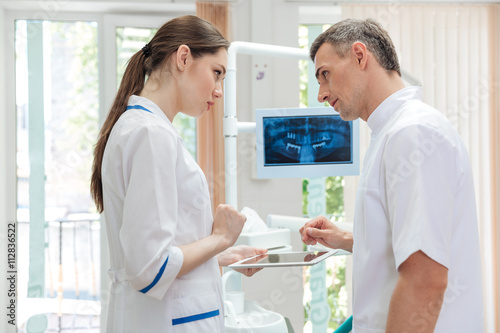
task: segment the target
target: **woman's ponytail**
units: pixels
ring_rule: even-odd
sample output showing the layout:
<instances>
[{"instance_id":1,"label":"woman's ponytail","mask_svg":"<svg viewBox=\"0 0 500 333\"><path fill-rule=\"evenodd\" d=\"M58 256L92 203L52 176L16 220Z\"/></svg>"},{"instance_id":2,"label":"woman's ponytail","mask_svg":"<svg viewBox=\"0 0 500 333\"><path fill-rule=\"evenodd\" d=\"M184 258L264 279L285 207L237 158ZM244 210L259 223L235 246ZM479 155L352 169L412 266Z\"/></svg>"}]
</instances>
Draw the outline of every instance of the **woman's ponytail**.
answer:
<instances>
[{"instance_id":1,"label":"woman's ponytail","mask_svg":"<svg viewBox=\"0 0 500 333\"><path fill-rule=\"evenodd\" d=\"M94 159L92 168L91 187L91 194L99 213L102 213L103 209L102 181L101 176L101 169L104 152L109 136L113 127L120 117L126 110L129 97L134 94L139 95L144 86L146 75L145 62L145 53L141 50L132 56L128 63L119 88L109 113L100 131L93 155Z\"/></svg>"}]
</instances>

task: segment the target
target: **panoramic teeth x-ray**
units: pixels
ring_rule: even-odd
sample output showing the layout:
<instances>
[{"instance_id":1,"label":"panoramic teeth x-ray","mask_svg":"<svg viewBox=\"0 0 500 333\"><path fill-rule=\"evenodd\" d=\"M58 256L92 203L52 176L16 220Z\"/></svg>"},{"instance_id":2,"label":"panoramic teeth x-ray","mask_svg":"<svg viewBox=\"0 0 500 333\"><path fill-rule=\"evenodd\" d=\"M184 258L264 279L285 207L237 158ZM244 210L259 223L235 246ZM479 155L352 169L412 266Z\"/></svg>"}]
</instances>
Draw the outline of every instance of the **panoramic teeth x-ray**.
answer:
<instances>
[{"instance_id":1,"label":"panoramic teeth x-ray","mask_svg":"<svg viewBox=\"0 0 500 333\"><path fill-rule=\"evenodd\" d=\"M265 152L265 165L280 164L302 164L325 163L343 163L351 161L351 149L349 145L351 134L351 123L342 120L338 117L325 115L327 116L275 117L268 117L263 119L264 140Z\"/></svg>"}]
</instances>

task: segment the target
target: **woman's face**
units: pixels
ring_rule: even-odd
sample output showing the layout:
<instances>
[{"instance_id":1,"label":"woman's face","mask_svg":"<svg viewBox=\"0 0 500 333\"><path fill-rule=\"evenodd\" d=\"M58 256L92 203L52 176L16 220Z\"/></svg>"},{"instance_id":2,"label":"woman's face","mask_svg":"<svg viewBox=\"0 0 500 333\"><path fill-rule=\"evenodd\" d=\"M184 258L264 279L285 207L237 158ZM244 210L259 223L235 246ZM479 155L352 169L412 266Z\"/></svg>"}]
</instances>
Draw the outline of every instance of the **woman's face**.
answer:
<instances>
[{"instance_id":1,"label":"woman's face","mask_svg":"<svg viewBox=\"0 0 500 333\"><path fill-rule=\"evenodd\" d=\"M226 74L227 60L227 52L225 48L220 48L218 52L214 54L207 54L195 59L190 57L191 61L188 61L183 73L182 78L179 82L181 91L178 102L179 111L193 117L200 117L206 112L210 110L216 99L222 97L223 80Z\"/></svg>"}]
</instances>

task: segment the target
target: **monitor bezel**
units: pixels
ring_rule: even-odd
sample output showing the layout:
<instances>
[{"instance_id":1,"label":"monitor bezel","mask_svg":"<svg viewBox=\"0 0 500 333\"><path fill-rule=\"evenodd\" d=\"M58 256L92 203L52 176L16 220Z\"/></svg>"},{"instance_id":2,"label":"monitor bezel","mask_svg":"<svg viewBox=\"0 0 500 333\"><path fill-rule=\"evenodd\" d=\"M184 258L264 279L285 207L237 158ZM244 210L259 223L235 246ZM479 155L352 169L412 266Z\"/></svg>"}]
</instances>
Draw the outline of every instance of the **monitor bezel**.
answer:
<instances>
[{"instance_id":1,"label":"monitor bezel","mask_svg":"<svg viewBox=\"0 0 500 333\"><path fill-rule=\"evenodd\" d=\"M270 117L324 116L327 115L339 117L339 113L332 108L326 107L318 107L314 108L279 108L255 109L256 127L256 146L257 178L261 179L280 178L311 178L333 176L338 176L359 175L359 120L350 121L352 125L351 127L352 131L352 163L315 164L301 165L280 165L266 166L264 163L264 154L263 119Z\"/></svg>"}]
</instances>

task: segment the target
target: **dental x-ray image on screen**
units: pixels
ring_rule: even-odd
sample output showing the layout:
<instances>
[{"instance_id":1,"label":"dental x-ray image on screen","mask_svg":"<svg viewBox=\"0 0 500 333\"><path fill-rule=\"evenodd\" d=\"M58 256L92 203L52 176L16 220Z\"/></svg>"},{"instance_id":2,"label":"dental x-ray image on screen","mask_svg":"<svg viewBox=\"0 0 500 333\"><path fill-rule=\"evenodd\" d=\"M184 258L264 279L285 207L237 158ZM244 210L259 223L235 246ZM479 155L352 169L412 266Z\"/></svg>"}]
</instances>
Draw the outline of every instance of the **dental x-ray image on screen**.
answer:
<instances>
[{"instance_id":1,"label":"dental x-ray image on screen","mask_svg":"<svg viewBox=\"0 0 500 333\"><path fill-rule=\"evenodd\" d=\"M264 141L265 152L264 157L264 164L268 166L273 165L296 164L333 163L348 163L352 162L352 157L350 143L352 134L350 122L343 121L339 116L329 115L321 116L283 117L267 117L263 118Z\"/></svg>"},{"instance_id":2,"label":"dental x-ray image on screen","mask_svg":"<svg viewBox=\"0 0 500 333\"><path fill-rule=\"evenodd\" d=\"M262 109L256 110L257 157L257 174L259 178L281 178L285 177L302 178L343 175L359 175L359 130L357 121L343 121L337 112L330 108L300 108L298 109Z\"/></svg>"}]
</instances>

